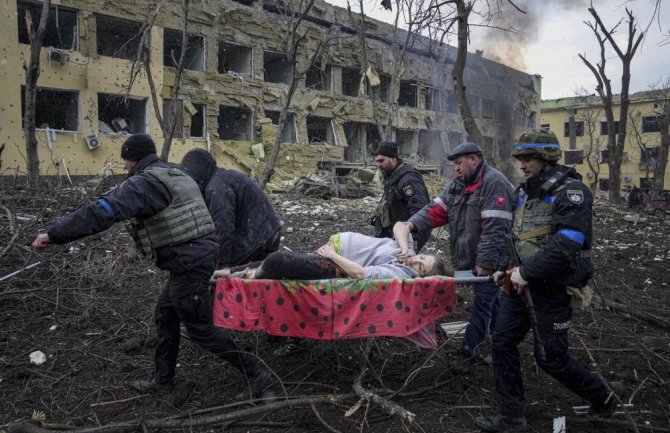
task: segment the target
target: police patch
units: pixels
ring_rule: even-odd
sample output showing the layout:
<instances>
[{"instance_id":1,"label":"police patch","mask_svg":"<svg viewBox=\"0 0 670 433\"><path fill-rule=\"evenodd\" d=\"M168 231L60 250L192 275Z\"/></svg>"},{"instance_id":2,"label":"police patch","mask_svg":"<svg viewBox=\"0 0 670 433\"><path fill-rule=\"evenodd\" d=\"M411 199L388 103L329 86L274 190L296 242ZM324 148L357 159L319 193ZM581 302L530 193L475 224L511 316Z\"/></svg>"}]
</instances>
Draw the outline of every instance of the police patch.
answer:
<instances>
[{"instance_id":1,"label":"police patch","mask_svg":"<svg viewBox=\"0 0 670 433\"><path fill-rule=\"evenodd\" d=\"M414 192L412 186L413 185L407 185L403 187L403 191L406 196L413 196Z\"/></svg>"},{"instance_id":2,"label":"police patch","mask_svg":"<svg viewBox=\"0 0 670 433\"><path fill-rule=\"evenodd\" d=\"M583 203L584 199L583 191L579 190L569 190L571 189L567 190L567 198L573 203L577 205L581 205Z\"/></svg>"},{"instance_id":3,"label":"police patch","mask_svg":"<svg viewBox=\"0 0 670 433\"><path fill-rule=\"evenodd\" d=\"M505 198L503 197L497 197L496 200L496 205L499 207L503 207L505 204Z\"/></svg>"}]
</instances>

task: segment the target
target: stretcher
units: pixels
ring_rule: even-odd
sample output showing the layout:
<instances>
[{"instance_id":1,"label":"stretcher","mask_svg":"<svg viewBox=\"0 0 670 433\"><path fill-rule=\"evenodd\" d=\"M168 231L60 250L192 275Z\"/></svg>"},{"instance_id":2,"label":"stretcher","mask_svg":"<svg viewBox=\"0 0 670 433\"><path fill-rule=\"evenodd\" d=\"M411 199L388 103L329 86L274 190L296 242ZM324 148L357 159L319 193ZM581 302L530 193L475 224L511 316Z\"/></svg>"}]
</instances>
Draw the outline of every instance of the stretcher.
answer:
<instances>
[{"instance_id":1,"label":"stretcher","mask_svg":"<svg viewBox=\"0 0 670 433\"><path fill-rule=\"evenodd\" d=\"M298 337L323 340L330 340L384 336L407 338L424 348L433 348L437 345L434 328L434 321L449 315L456 306L456 284L488 281L487 277L474 277L471 273L469 277L429 277L425 278L365 280L361 279L297 280L259 280L235 278L217 279L213 306L213 321L215 326L240 331L262 331L272 335Z\"/></svg>"}]
</instances>

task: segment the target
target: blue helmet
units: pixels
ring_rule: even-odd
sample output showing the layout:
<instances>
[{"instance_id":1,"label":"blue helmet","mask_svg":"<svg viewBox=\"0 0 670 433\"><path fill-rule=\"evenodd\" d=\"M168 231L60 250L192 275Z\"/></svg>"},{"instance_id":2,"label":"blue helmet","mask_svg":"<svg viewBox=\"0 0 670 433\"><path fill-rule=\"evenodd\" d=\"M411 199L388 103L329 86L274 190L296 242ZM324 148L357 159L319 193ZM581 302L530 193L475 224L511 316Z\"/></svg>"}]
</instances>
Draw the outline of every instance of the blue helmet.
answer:
<instances>
[{"instance_id":1,"label":"blue helmet","mask_svg":"<svg viewBox=\"0 0 670 433\"><path fill-rule=\"evenodd\" d=\"M562 153L559 142L556 136L553 132L544 130L531 130L523 133L519 138L513 148L512 157L529 156L547 161L556 161L560 160Z\"/></svg>"}]
</instances>

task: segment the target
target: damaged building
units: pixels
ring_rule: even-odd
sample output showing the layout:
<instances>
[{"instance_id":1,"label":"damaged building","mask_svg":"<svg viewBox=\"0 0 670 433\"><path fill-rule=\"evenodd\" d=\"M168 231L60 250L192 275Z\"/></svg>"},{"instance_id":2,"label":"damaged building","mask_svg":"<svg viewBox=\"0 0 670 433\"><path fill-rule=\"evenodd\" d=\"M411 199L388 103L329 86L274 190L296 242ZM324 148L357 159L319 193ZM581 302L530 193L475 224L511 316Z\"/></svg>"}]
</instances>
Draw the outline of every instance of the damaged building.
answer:
<instances>
[{"instance_id":1,"label":"damaged building","mask_svg":"<svg viewBox=\"0 0 670 433\"><path fill-rule=\"evenodd\" d=\"M283 48L282 36L287 28L283 9L271 0L204 0L191 3L183 74L177 105L179 115L169 159L176 162L192 147L208 148L220 165L253 174L262 167L277 134L281 134L282 149L276 168L276 181L302 176L320 169L342 172L372 163L370 154L383 137L374 119L386 119L391 108L392 138L399 144L402 155L424 171L441 171L448 150L466 139L450 77L457 49L418 41L406 52L398 90L391 94L395 58L393 25L370 19L367 29L367 65L361 65L361 49L355 26L346 10L317 0L304 24L307 51L329 35L331 42L300 81L290 106L288 120L282 131L277 129L281 103L294 69ZM127 134L142 132L152 135L160 148L162 137L146 75L140 73L126 97L132 62L137 54L141 28L156 6L154 1L61 0L53 2L41 55L41 73L38 83L36 121L41 173L51 175L66 171L71 175L95 174L119 161L119 148ZM469 102L492 156L505 157L512 141L523 129L536 126L540 100L540 78L486 59L478 52L469 54L464 76ZM38 23L42 2L27 0L9 0L0 4L5 25L0 30L3 39L1 76L7 92L0 102L0 143L8 143L1 157L0 175L25 171L25 151L22 121L25 76L22 63L30 54L26 12ZM150 61L160 109L166 112L175 78L175 61L182 52L181 1L163 1L150 32ZM372 97L379 101L377 113L373 112Z\"/></svg>"}]
</instances>

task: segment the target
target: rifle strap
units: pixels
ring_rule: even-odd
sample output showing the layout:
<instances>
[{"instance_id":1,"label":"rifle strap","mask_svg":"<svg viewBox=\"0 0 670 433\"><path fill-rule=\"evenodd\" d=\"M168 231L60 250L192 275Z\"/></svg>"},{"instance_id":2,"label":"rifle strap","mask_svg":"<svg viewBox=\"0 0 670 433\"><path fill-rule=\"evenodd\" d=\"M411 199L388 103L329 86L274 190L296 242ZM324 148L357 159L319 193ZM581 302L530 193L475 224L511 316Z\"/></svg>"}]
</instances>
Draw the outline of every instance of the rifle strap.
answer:
<instances>
[{"instance_id":1,"label":"rifle strap","mask_svg":"<svg viewBox=\"0 0 670 433\"><path fill-rule=\"evenodd\" d=\"M518 234L518 239L521 240L525 240L537 237L544 235L551 234L552 230L551 226L543 226L536 229L527 232L521 233Z\"/></svg>"}]
</instances>

